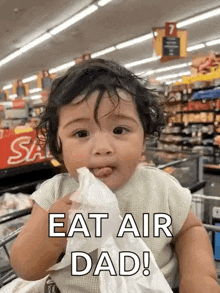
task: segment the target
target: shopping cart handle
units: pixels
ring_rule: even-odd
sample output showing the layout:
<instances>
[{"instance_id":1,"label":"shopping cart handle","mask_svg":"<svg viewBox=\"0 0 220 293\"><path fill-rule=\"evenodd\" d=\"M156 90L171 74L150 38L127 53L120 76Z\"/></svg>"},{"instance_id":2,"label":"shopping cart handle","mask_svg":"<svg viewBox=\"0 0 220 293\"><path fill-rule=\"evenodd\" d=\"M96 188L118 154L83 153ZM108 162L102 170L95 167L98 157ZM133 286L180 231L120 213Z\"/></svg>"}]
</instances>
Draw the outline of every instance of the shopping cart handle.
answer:
<instances>
[{"instance_id":1,"label":"shopping cart handle","mask_svg":"<svg viewBox=\"0 0 220 293\"><path fill-rule=\"evenodd\" d=\"M22 209L24 210L14 211L16 212L6 214L2 216L0 216L0 224L16 219L26 215L31 214L32 208L31 206L30 208Z\"/></svg>"},{"instance_id":2,"label":"shopping cart handle","mask_svg":"<svg viewBox=\"0 0 220 293\"><path fill-rule=\"evenodd\" d=\"M206 181L202 181L194 185L189 187L189 190L192 192L190 193L194 193L201 189L205 187L206 183Z\"/></svg>"},{"instance_id":3,"label":"shopping cart handle","mask_svg":"<svg viewBox=\"0 0 220 293\"><path fill-rule=\"evenodd\" d=\"M203 224L204 228L208 231L216 232L220 232L220 227L213 225L207 224Z\"/></svg>"}]
</instances>

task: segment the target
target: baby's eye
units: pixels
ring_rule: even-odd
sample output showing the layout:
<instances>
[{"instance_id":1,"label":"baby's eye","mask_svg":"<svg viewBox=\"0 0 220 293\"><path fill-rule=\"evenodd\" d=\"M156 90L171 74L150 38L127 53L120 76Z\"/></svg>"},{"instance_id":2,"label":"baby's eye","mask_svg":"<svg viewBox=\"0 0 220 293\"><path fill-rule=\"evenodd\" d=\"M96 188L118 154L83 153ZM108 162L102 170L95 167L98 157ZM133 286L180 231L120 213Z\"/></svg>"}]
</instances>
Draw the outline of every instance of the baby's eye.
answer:
<instances>
[{"instance_id":1,"label":"baby's eye","mask_svg":"<svg viewBox=\"0 0 220 293\"><path fill-rule=\"evenodd\" d=\"M123 130L127 131L126 132L130 131L126 128L124 127L117 127L113 130L114 134L122 134Z\"/></svg>"},{"instance_id":2,"label":"baby's eye","mask_svg":"<svg viewBox=\"0 0 220 293\"><path fill-rule=\"evenodd\" d=\"M85 130L81 130L76 132L72 135L74 136L78 136L76 137L82 138L88 136L89 133Z\"/></svg>"}]
</instances>

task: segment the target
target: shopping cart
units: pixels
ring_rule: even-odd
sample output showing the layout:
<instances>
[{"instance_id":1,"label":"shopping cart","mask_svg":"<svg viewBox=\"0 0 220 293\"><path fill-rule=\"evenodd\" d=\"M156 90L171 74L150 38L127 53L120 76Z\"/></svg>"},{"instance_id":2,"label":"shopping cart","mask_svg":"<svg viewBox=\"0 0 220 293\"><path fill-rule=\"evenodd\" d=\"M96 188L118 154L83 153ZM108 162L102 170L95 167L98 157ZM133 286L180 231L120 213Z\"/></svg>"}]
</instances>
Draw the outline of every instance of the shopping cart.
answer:
<instances>
[{"instance_id":1,"label":"shopping cart","mask_svg":"<svg viewBox=\"0 0 220 293\"><path fill-rule=\"evenodd\" d=\"M8 257L8 261L9 265L5 271L0 272L0 288L4 286L13 280L17 278L17 276L10 264L10 259L9 252L7 248L7 244L15 239L21 231L22 226L8 235L2 240L0 240L0 249L4 250L7 257ZM206 203L207 201L211 209L218 207L220 208L220 198L218 197L199 195L201 194L193 194L192 205L195 213L200 220L207 205ZM31 208L23 210L0 217L0 224L11 220L17 218L27 215L31 213ZM220 233L220 226L216 226L213 221L210 220L208 223L203 221L203 225L207 231L213 244L214 233ZM200 183L197 185L192 186L194 187L189 188L192 193L197 191L201 188L203 188L205 183ZM218 277L220 281L220 272L217 271ZM218 217L220 218L220 213Z\"/></svg>"},{"instance_id":2,"label":"shopping cart","mask_svg":"<svg viewBox=\"0 0 220 293\"><path fill-rule=\"evenodd\" d=\"M9 252L7 246L7 244L13 241L21 231L22 227L19 227L19 228L12 232L8 235L2 240L0 240L0 249L2 249L5 253L8 259L8 264L0 269L0 288L2 287L16 278L18 277L11 267L10 262L10 257ZM11 213L9 213L0 217L0 224L3 224L31 214L32 207L21 210Z\"/></svg>"}]
</instances>

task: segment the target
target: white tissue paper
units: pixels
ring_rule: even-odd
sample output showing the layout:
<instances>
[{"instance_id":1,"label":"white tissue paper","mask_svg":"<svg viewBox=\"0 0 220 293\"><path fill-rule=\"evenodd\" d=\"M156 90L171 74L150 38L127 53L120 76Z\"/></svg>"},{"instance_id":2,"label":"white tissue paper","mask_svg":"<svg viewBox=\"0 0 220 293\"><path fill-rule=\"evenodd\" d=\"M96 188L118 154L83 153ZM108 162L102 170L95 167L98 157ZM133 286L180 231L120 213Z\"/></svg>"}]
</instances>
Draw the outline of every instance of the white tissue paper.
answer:
<instances>
[{"instance_id":1,"label":"white tissue paper","mask_svg":"<svg viewBox=\"0 0 220 293\"><path fill-rule=\"evenodd\" d=\"M123 237L116 237L118 231L122 220L116 196L102 181L98 179L85 167L77 169L78 174L79 186L77 197L74 193L71 199L79 204L78 209L70 209L69 214L69 223L72 223L75 213L82 213L91 236L85 238L83 233L74 233L74 237L68 237L65 256L59 263L49 269L58 270L71 264L71 252L78 251L89 253L97 249L101 252L108 252L116 272L117 276L111 276L109 271L102 270L99 275L100 283L100 291L103 293L148 293L173 293L168 283L156 263L154 256L142 239L134 237L133 233L124 233ZM139 257L140 263L140 268L135 274L127 276L119 275L119 252L130 252L134 253ZM95 237L95 220L87 218L89 213L108 213L109 217L102 220L102 238ZM150 260L148 270L144 267L143 260L143 252L149 252L150 256ZM131 257L126 257L126 271L132 270L134 266L134 262ZM145 276L143 273L145 270Z\"/></svg>"}]
</instances>

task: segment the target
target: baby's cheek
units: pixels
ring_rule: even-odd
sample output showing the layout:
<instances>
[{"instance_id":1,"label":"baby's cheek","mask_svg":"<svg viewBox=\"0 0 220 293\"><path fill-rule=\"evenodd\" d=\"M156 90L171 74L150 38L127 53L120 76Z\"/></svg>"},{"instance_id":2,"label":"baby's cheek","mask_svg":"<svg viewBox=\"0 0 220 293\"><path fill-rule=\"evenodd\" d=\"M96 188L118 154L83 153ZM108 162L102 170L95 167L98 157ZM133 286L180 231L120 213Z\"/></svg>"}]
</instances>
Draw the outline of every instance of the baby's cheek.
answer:
<instances>
[{"instance_id":1,"label":"baby's cheek","mask_svg":"<svg viewBox=\"0 0 220 293\"><path fill-rule=\"evenodd\" d=\"M86 157L85 156L85 155L83 151L81 152L77 152L76 154L73 150L71 154L72 159L80 161L81 160Z\"/></svg>"}]
</instances>

